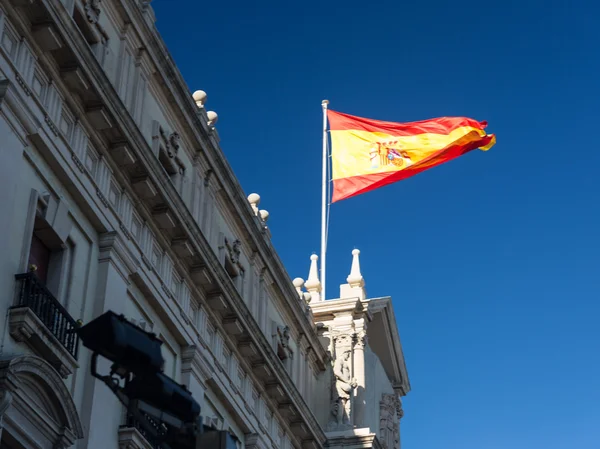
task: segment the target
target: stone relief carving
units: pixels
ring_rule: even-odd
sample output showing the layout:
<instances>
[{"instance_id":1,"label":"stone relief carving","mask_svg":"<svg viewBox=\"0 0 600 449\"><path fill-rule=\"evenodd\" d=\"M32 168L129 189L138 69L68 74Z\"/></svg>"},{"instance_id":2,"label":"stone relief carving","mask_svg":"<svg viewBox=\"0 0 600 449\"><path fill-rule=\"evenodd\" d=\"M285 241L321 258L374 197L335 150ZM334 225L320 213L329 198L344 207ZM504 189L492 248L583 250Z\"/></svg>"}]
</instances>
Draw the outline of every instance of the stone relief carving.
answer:
<instances>
[{"instance_id":1,"label":"stone relief carving","mask_svg":"<svg viewBox=\"0 0 600 449\"><path fill-rule=\"evenodd\" d=\"M293 357L293 353L289 345L290 335L290 330L288 326L277 326L275 335L277 338L277 353L280 359L283 360Z\"/></svg>"},{"instance_id":2,"label":"stone relief carving","mask_svg":"<svg viewBox=\"0 0 600 449\"><path fill-rule=\"evenodd\" d=\"M394 394L384 394L380 403L380 426L379 439L384 449L399 449L399 418L397 413L399 398Z\"/></svg>"},{"instance_id":3,"label":"stone relief carving","mask_svg":"<svg viewBox=\"0 0 600 449\"><path fill-rule=\"evenodd\" d=\"M352 349L344 350L336 359L333 368L333 381L331 409L331 417L327 427L327 431L335 430L339 430L352 427L351 414L351 396L353 391L357 386L356 380L352 378L351 365L350 358L351 360Z\"/></svg>"},{"instance_id":4,"label":"stone relief carving","mask_svg":"<svg viewBox=\"0 0 600 449\"><path fill-rule=\"evenodd\" d=\"M231 277L236 277L244 273L245 270L240 260L241 252L241 241L238 239L231 241L221 233L220 236L221 244L219 247L220 255L224 263L225 268Z\"/></svg>"},{"instance_id":5,"label":"stone relief carving","mask_svg":"<svg viewBox=\"0 0 600 449\"><path fill-rule=\"evenodd\" d=\"M87 18L90 23L95 24L98 22L101 11L100 6L101 0L85 0L85 10Z\"/></svg>"},{"instance_id":6,"label":"stone relief carving","mask_svg":"<svg viewBox=\"0 0 600 449\"><path fill-rule=\"evenodd\" d=\"M399 419L400 419L404 416L403 405L401 400L398 396L397 398L396 407L396 412Z\"/></svg>"},{"instance_id":7,"label":"stone relief carving","mask_svg":"<svg viewBox=\"0 0 600 449\"><path fill-rule=\"evenodd\" d=\"M356 334L356 344L355 342L356 347L363 348L367 346L368 344L368 338L367 333L364 329Z\"/></svg>"},{"instance_id":8,"label":"stone relief carving","mask_svg":"<svg viewBox=\"0 0 600 449\"><path fill-rule=\"evenodd\" d=\"M333 340L336 348L352 348L356 338L356 334L352 333L339 333L333 335Z\"/></svg>"},{"instance_id":9,"label":"stone relief carving","mask_svg":"<svg viewBox=\"0 0 600 449\"><path fill-rule=\"evenodd\" d=\"M171 133L168 139L171 148L173 148L177 153L177 151L180 147L180 143L181 139L180 135L176 132L172 132L174 133Z\"/></svg>"},{"instance_id":10,"label":"stone relief carving","mask_svg":"<svg viewBox=\"0 0 600 449\"><path fill-rule=\"evenodd\" d=\"M241 251L241 242L238 238L235 241L230 244L227 240L226 243L226 247L228 252L228 256L232 264L236 265L240 263L239 262Z\"/></svg>"}]
</instances>

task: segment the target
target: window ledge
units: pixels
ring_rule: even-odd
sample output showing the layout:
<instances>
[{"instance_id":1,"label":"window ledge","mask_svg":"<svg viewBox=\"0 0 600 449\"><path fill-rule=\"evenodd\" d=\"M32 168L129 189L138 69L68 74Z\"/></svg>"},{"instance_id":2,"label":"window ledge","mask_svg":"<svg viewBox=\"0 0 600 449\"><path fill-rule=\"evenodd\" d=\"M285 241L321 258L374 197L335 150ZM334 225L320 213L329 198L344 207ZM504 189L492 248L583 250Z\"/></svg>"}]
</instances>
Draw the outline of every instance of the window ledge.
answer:
<instances>
[{"instance_id":1,"label":"window ledge","mask_svg":"<svg viewBox=\"0 0 600 449\"><path fill-rule=\"evenodd\" d=\"M139 431L139 430L133 427L120 427L118 432L119 449L153 449L152 445L149 443Z\"/></svg>"},{"instance_id":2,"label":"window ledge","mask_svg":"<svg viewBox=\"0 0 600 449\"><path fill-rule=\"evenodd\" d=\"M18 307L9 309L9 330L10 334L16 341L25 343L35 352L47 360L58 372L64 379L74 373L79 366L75 359L47 328L29 307Z\"/></svg>"}]
</instances>

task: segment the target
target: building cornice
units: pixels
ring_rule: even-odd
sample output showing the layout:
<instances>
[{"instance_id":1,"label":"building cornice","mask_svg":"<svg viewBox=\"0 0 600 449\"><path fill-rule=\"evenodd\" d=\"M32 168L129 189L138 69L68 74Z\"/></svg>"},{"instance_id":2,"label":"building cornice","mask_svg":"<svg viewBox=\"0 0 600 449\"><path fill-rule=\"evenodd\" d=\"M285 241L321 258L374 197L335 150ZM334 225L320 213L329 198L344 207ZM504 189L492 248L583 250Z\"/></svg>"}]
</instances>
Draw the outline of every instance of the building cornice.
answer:
<instances>
[{"instance_id":1,"label":"building cornice","mask_svg":"<svg viewBox=\"0 0 600 449\"><path fill-rule=\"evenodd\" d=\"M315 351L318 363L323 370L328 356L320 344L315 330L295 302L297 294L290 278L281 260L270 242L264 235L246 198L242 193L243 191L226 158L204 120L199 120L205 113L197 108L181 74L175 65L171 56L155 28L151 28L144 19L142 11L134 1L127 0L123 4L129 15L136 24L136 29L144 33L142 40L147 43L148 53L160 69L157 74L162 75L164 85L172 92L171 98L182 112L181 117L186 123L188 130L200 143L205 150L208 163L213 169L217 168L216 174L221 176L220 183L227 196L226 204L234 208L231 215L239 219L239 223L254 245L262 254L264 262L275 279L286 280L277 284L288 314L294 319L296 325L308 336ZM211 145L206 141L212 140Z\"/></svg>"},{"instance_id":2,"label":"building cornice","mask_svg":"<svg viewBox=\"0 0 600 449\"><path fill-rule=\"evenodd\" d=\"M141 165L156 182L156 190L166 201L172 209L173 216L188 237L195 251L202 256L210 270L215 285L225 296L232 313L238 316L244 328L260 350L260 354L273 378L283 386L297 408L299 417L308 424L312 437L321 446L325 441L325 434L280 362L221 264L183 201L173 186L168 180L157 159L151 156L152 151L133 119L125 109L113 86L102 69L89 48L75 28L65 8L59 0L49 0L43 3L57 30L66 43L73 51L73 56L89 79L91 86L109 114L111 121L115 128L126 131L126 137L132 144L132 151ZM265 240L255 224L250 225L249 220L252 216L247 200L241 196L241 190L229 193L239 212L245 207L244 220L256 242L263 251L263 256L279 280L289 279L277 255ZM326 356L317 338L311 323L299 321L315 342L314 347L321 349L320 360L324 370ZM290 293L284 296L289 300L296 298L296 293L290 281L282 283ZM232 176L229 169L230 184L226 187L239 189L238 183ZM220 161L219 166L228 169L225 162ZM297 317L300 311L295 311Z\"/></svg>"},{"instance_id":3,"label":"building cornice","mask_svg":"<svg viewBox=\"0 0 600 449\"><path fill-rule=\"evenodd\" d=\"M363 306L373 314L381 314L384 322L390 343L394 362L395 370L399 376L393 386L398 393L403 396L407 394L411 388L401 342L391 297L378 298L368 299L363 301Z\"/></svg>"}]
</instances>

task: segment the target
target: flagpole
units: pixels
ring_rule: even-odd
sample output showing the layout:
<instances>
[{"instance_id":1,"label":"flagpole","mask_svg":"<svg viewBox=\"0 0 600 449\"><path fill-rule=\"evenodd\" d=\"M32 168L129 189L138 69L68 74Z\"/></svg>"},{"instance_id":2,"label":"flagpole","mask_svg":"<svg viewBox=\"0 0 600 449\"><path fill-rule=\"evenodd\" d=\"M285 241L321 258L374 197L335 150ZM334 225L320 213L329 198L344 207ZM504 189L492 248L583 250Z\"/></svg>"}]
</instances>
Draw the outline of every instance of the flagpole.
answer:
<instances>
[{"instance_id":1,"label":"flagpole","mask_svg":"<svg viewBox=\"0 0 600 449\"><path fill-rule=\"evenodd\" d=\"M327 220L327 192L328 188L327 169L328 158L327 149L327 110L329 102L328 100L322 100L323 118L323 143L322 166L322 185L321 236L321 258L320 262L321 270L321 300L325 300L326 290L326 272Z\"/></svg>"}]
</instances>

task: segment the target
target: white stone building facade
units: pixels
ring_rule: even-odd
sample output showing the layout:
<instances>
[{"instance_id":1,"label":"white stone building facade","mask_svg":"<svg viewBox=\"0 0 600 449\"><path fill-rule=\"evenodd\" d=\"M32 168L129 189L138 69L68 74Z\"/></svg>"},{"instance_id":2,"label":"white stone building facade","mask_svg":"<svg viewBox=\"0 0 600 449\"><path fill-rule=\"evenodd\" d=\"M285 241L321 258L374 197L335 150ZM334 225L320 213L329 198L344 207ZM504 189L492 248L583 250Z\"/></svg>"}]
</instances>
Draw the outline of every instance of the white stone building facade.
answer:
<instances>
[{"instance_id":1,"label":"white stone building facade","mask_svg":"<svg viewBox=\"0 0 600 449\"><path fill-rule=\"evenodd\" d=\"M367 299L356 253L348 283L342 286L340 299L322 301L314 259L305 288L301 279L292 283L270 241L266 210L258 210L259 196L245 197L219 146L215 113L205 110L206 95L189 92L154 25L154 13L148 0L0 0L0 239L0 445L2 449L148 449L152 447L128 417L127 412L105 386L89 375L90 355L71 330L111 309L157 335L164 343L165 373L192 391L210 425L233 433L243 448L399 447L401 398L410 388L390 298Z\"/></svg>"}]
</instances>

